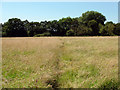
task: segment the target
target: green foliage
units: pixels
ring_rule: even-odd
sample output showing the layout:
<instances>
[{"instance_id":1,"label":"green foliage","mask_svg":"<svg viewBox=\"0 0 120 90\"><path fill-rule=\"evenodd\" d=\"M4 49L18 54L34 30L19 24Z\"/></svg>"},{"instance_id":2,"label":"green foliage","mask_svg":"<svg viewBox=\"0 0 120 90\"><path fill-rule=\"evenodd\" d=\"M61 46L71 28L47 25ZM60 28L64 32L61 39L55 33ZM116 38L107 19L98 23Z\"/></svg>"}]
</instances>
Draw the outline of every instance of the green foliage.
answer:
<instances>
[{"instance_id":1,"label":"green foliage","mask_svg":"<svg viewBox=\"0 0 120 90\"><path fill-rule=\"evenodd\" d=\"M60 36L65 36L67 31L70 30L72 22L73 19L69 17L65 18L63 18L58 21L58 26L59 24L58 31L58 36L60 33Z\"/></svg>"},{"instance_id":2,"label":"green foliage","mask_svg":"<svg viewBox=\"0 0 120 90\"><path fill-rule=\"evenodd\" d=\"M2 32L2 37L6 37L7 36L6 32Z\"/></svg>"},{"instance_id":3,"label":"green foliage","mask_svg":"<svg viewBox=\"0 0 120 90\"><path fill-rule=\"evenodd\" d=\"M113 24L112 22L108 22L104 25L105 20L106 20L105 16L98 12L94 11L88 11L84 13L83 13L81 17L72 18L70 17L63 18L58 21L57 20L49 21L34 22L30 22L27 20L23 21L19 20L21 19L15 18L10 19L2 25L2 36L5 37L24 37L28 36L31 37L36 36L34 37L45 36L90 36L107 35L120 35L120 31L119 33L120 28L120 24Z\"/></svg>"},{"instance_id":4,"label":"green foliage","mask_svg":"<svg viewBox=\"0 0 120 90\"><path fill-rule=\"evenodd\" d=\"M119 85L117 81L113 79L112 79L108 81L106 81L100 86L98 87L101 89L109 89L118 90Z\"/></svg>"},{"instance_id":5,"label":"green foliage","mask_svg":"<svg viewBox=\"0 0 120 90\"><path fill-rule=\"evenodd\" d=\"M95 35L99 35L99 24L100 24L104 25L105 19L106 21L105 15L104 17L101 13L94 11L88 11L82 14L82 22L86 24L88 27L92 28L92 35L94 36Z\"/></svg>"},{"instance_id":6,"label":"green foliage","mask_svg":"<svg viewBox=\"0 0 120 90\"><path fill-rule=\"evenodd\" d=\"M99 31L100 35L105 36L107 32L105 30L105 26L101 24L99 24L100 31L99 29Z\"/></svg>"},{"instance_id":7,"label":"green foliage","mask_svg":"<svg viewBox=\"0 0 120 90\"><path fill-rule=\"evenodd\" d=\"M92 31L92 29L82 24L80 24L77 29L77 36L87 36L91 35Z\"/></svg>"},{"instance_id":8,"label":"green foliage","mask_svg":"<svg viewBox=\"0 0 120 90\"><path fill-rule=\"evenodd\" d=\"M38 34L34 35L34 37L38 37L45 36L50 36L52 35L48 32L46 32L42 34Z\"/></svg>"},{"instance_id":9,"label":"green foliage","mask_svg":"<svg viewBox=\"0 0 120 90\"><path fill-rule=\"evenodd\" d=\"M74 36L74 31L71 29L67 31L66 34L68 36Z\"/></svg>"},{"instance_id":10,"label":"green foliage","mask_svg":"<svg viewBox=\"0 0 120 90\"><path fill-rule=\"evenodd\" d=\"M97 22L94 20L90 20L88 23L89 28L90 27L93 27L97 25Z\"/></svg>"},{"instance_id":11,"label":"green foliage","mask_svg":"<svg viewBox=\"0 0 120 90\"><path fill-rule=\"evenodd\" d=\"M34 37L40 37L45 35L43 34L38 34L34 35Z\"/></svg>"},{"instance_id":12,"label":"green foliage","mask_svg":"<svg viewBox=\"0 0 120 90\"><path fill-rule=\"evenodd\" d=\"M115 28L113 32L115 35L120 35L120 23L117 23L115 26Z\"/></svg>"},{"instance_id":13,"label":"green foliage","mask_svg":"<svg viewBox=\"0 0 120 90\"><path fill-rule=\"evenodd\" d=\"M100 33L102 35L107 36L111 36L115 35L114 32L115 26L112 22L108 22L104 25L106 26L100 25L99 24L100 28L99 34Z\"/></svg>"},{"instance_id":14,"label":"green foliage","mask_svg":"<svg viewBox=\"0 0 120 90\"><path fill-rule=\"evenodd\" d=\"M48 32L46 32L42 34L44 34L44 36L50 36L52 35Z\"/></svg>"},{"instance_id":15,"label":"green foliage","mask_svg":"<svg viewBox=\"0 0 120 90\"><path fill-rule=\"evenodd\" d=\"M114 33L113 32L115 27L113 23L111 23L107 22L105 25L105 30L107 31L107 35L112 36L110 35L114 35Z\"/></svg>"},{"instance_id":16,"label":"green foliage","mask_svg":"<svg viewBox=\"0 0 120 90\"><path fill-rule=\"evenodd\" d=\"M25 36L23 37L27 36L27 33L25 29L24 30L24 25L22 21L20 19L16 18L11 18L13 19L9 19L8 22L5 23L3 27L3 31L5 34L6 35L10 37L14 37L19 36L17 37L21 37Z\"/></svg>"},{"instance_id":17,"label":"green foliage","mask_svg":"<svg viewBox=\"0 0 120 90\"><path fill-rule=\"evenodd\" d=\"M105 15L104 17L101 13L94 11L88 11L82 14L82 22L87 24L88 23L90 22L88 21L94 20L98 23L104 24L105 20L106 20Z\"/></svg>"},{"instance_id":18,"label":"green foliage","mask_svg":"<svg viewBox=\"0 0 120 90\"><path fill-rule=\"evenodd\" d=\"M78 19L77 18L73 18L71 27L74 31L76 37L77 35L77 29L79 25Z\"/></svg>"}]
</instances>

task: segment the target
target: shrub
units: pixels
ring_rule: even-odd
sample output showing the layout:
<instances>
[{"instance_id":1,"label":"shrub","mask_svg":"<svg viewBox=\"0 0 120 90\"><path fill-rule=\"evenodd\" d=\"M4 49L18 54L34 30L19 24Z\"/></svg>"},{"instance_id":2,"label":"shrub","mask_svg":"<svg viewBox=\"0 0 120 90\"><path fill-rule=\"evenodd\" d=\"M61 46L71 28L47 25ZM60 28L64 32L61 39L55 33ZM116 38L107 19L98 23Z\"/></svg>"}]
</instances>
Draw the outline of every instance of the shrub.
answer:
<instances>
[{"instance_id":1,"label":"shrub","mask_svg":"<svg viewBox=\"0 0 120 90\"><path fill-rule=\"evenodd\" d=\"M51 36L50 32L46 32L42 34L44 34L44 36Z\"/></svg>"},{"instance_id":2,"label":"shrub","mask_svg":"<svg viewBox=\"0 0 120 90\"><path fill-rule=\"evenodd\" d=\"M34 37L40 37L45 35L43 34L38 34L34 35Z\"/></svg>"},{"instance_id":3,"label":"shrub","mask_svg":"<svg viewBox=\"0 0 120 90\"><path fill-rule=\"evenodd\" d=\"M34 35L34 37L38 37L45 36L50 36L52 35L48 32L44 32L46 33L38 34Z\"/></svg>"},{"instance_id":4,"label":"shrub","mask_svg":"<svg viewBox=\"0 0 120 90\"><path fill-rule=\"evenodd\" d=\"M67 31L66 34L68 36L74 36L74 31L71 29Z\"/></svg>"}]
</instances>

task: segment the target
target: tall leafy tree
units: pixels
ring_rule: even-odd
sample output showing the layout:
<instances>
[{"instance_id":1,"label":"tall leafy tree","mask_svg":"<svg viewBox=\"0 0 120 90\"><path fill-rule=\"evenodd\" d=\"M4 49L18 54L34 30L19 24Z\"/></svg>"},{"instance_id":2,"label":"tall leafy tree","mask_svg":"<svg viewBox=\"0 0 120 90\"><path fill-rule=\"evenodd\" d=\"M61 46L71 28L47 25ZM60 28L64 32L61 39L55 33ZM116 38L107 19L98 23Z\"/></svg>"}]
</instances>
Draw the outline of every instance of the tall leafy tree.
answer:
<instances>
[{"instance_id":1,"label":"tall leafy tree","mask_svg":"<svg viewBox=\"0 0 120 90\"><path fill-rule=\"evenodd\" d=\"M58 29L59 25L57 20L52 20L54 21L49 21L48 24L48 30L46 30L50 32L52 36L58 36L60 34L59 31L60 28L59 27Z\"/></svg>"},{"instance_id":2,"label":"tall leafy tree","mask_svg":"<svg viewBox=\"0 0 120 90\"><path fill-rule=\"evenodd\" d=\"M88 27L82 23L79 23L79 25L77 29L77 36L90 36L92 32L92 29Z\"/></svg>"},{"instance_id":3,"label":"tall leafy tree","mask_svg":"<svg viewBox=\"0 0 120 90\"><path fill-rule=\"evenodd\" d=\"M9 19L8 22L4 23L3 30L3 32L7 35L5 36L14 37L26 37L27 35L27 31L25 30L23 22L19 19L17 18L11 18L13 19Z\"/></svg>"},{"instance_id":4,"label":"tall leafy tree","mask_svg":"<svg viewBox=\"0 0 120 90\"><path fill-rule=\"evenodd\" d=\"M115 26L113 33L116 35L120 35L120 23L117 23Z\"/></svg>"},{"instance_id":5,"label":"tall leafy tree","mask_svg":"<svg viewBox=\"0 0 120 90\"><path fill-rule=\"evenodd\" d=\"M29 29L29 36L33 36L37 34L40 34L44 32L44 30L42 31L43 28L42 28L40 23L38 22L30 22L29 25L30 26Z\"/></svg>"},{"instance_id":6,"label":"tall leafy tree","mask_svg":"<svg viewBox=\"0 0 120 90\"><path fill-rule=\"evenodd\" d=\"M58 31L60 34L60 36L65 36L67 31L70 30L72 22L72 19L69 17L65 18L63 18L58 21L59 27Z\"/></svg>"},{"instance_id":7,"label":"tall leafy tree","mask_svg":"<svg viewBox=\"0 0 120 90\"><path fill-rule=\"evenodd\" d=\"M0 23L0 37L2 37L2 23Z\"/></svg>"},{"instance_id":8,"label":"tall leafy tree","mask_svg":"<svg viewBox=\"0 0 120 90\"><path fill-rule=\"evenodd\" d=\"M77 18L73 18L72 21L71 27L73 31L74 29L74 35L77 36L78 29L77 29L79 25L78 19Z\"/></svg>"},{"instance_id":9,"label":"tall leafy tree","mask_svg":"<svg viewBox=\"0 0 120 90\"><path fill-rule=\"evenodd\" d=\"M50 21L32 22L27 21L29 20L21 21L20 19L16 18L9 19L8 21L3 24L2 25L2 35L5 36L14 37L31 36L29 37L36 36L69 36L86 36L91 35L89 36L102 35L120 35L120 23L115 24L112 22L107 22L105 25L104 23L106 19L101 13L94 11L88 11L84 13L83 13L81 17L72 18L70 17L63 18L58 21L56 20Z\"/></svg>"},{"instance_id":10,"label":"tall leafy tree","mask_svg":"<svg viewBox=\"0 0 120 90\"><path fill-rule=\"evenodd\" d=\"M104 27L102 26L100 30L101 35L110 36L116 35L113 33L115 28L115 24L112 22L106 22L105 26Z\"/></svg>"},{"instance_id":11,"label":"tall leafy tree","mask_svg":"<svg viewBox=\"0 0 120 90\"><path fill-rule=\"evenodd\" d=\"M74 31L71 29L67 31L66 34L68 36L74 36Z\"/></svg>"},{"instance_id":12,"label":"tall leafy tree","mask_svg":"<svg viewBox=\"0 0 120 90\"><path fill-rule=\"evenodd\" d=\"M94 11L88 11L84 13L83 12L81 19L83 23L91 28L92 28L93 32L92 35L99 35L99 24L100 24L104 25L105 19L106 21L105 15L104 17L101 13Z\"/></svg>"}]
</instances>

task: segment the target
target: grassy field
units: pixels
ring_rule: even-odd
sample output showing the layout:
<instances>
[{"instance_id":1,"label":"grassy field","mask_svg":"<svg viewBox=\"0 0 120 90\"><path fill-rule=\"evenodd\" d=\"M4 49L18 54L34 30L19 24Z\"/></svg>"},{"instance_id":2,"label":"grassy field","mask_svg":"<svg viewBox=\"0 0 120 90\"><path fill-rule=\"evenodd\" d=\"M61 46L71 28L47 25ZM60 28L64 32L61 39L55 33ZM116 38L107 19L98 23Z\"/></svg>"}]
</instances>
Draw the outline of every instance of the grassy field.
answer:
<instances>
[{"instance_id":1,"label":"grassy field","mask_svg":"<svg viewBox=\"0 0 120 90\"><path fill-rule=\"evenodd\" d=\"M2 86L5 88L58 88L102 88L106 87L111 88L116 88L119 86L118 83L118 37L65 37L43 37L37 38L33 37L35 38L3 38L2 41L2 76L3 74L2 81Z\"/></svg>"}]
</instances>

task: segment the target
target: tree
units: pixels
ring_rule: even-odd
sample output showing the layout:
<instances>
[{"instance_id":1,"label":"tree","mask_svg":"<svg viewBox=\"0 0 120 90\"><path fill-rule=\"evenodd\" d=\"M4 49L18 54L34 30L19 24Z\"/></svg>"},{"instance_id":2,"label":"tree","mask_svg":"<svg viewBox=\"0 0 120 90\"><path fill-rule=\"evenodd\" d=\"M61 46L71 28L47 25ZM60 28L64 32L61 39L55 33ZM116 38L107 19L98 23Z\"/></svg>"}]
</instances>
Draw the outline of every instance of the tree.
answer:
<instances>
[{"instance_id":1,"label":"tree","mask_svg":"<svg viewBox=\"0 0 120 90\"><path fill-rule=\"evenodd\" d=\"M99 28L100 30L99 31L100 35L105 36L107 32L105 30L105 25L99 24Z\"/></svg>"},{"instance_id":2,"label":"tree","mask_svg":"<svg viewBox=\"0 0 120 90\"><path fill-rule=\"evenodd\" d=\"M5 22L2 26L2 37L6 37L7 35L7 29L8 27Z\"/></svg>"},{"instance_id":3,"label":"tree","mask_svg":"<svg viewBox=\"0 0 120 90\"><path fill-rule=\"evenodd\" d=\"M92 29L88 27L81 23L80 23L77 29L77 36L85 36L92 35Z\"/></svg>"},{"instance_id":4,"label":"tree","mask_svg":"<svg viewBox=\"0 0 120 90\"><path fill-rule=\"evenodd\" d=\"M69 17L65 18L63 18L58 21L59 26L58 31L58 32L60 35L61 36L65 36L67 31L70 30L72 21L73 20Z\"/></svg>"},{"instance_id":5,"label":"tree","mask_svg":"<svg viewBox=\"0 0 120 90\"><path fill-rule=\"evenodd\" d=\"M5 36L12 37L26 37L27 35L27 31L25 30L23 22L19 19L17 18L11 18L13 19L9 19L8 22L4 23L3 28L3 33L5 33Z\"/></svg>"},{"instance_id":6,"label":"tree","mask_svg":"<svg viewBox=\"0 0 120 90\"><path fill-rule=\"evenodd\" d=\"M40 28L40 23L38 22L30 22L29 25L30 26L29 29L29 34L28 32L29 36L34 36L34 35L43 33L43 32Z\"/></svg>"},{"instance_id":7,"label":"tree","mask_svg":"<svg viewBox=\"0 0 120 90\"><path fill-rule=\"evenodd\" d=\"M120 23L117 23L115 26L113 33L116 35L120 35Z\"/></svg>"},{"instance_id":8,"label":"tree","mask_svg":"<svg viewBox=\"0 0 120 90\"><path fill-rule=\"evenodd\" d=\"M106 22L105 26L104 27L102 26L100 30L100 34L106 36L111 36L115 35L113 32L115 28L115 26L113 22Z\"/></svg>"},{"instance_id":9,"label":"tree","mask_svg":"<svg viewBox=\"0 0 120 90\"><path fill-rule=\"evenodd\" d=\"M76 37L77 34L77 29L79 25L78 18L73 18L72 21L71 27L73 30Z\"/></svg>"},{"instance_id":10,"label":"tree","mask_svg":"<svg viewBox=\"0 0 120 90\"><path fill-rule=\"evenodd\" d=\"M48 32L44 32L46 33L38 34L34 35L34 37L38 37L45 36L50 36L52 35Z\"/></svg>"},{"instance_id":11,"label":"tree","mask_svg":"<svg viewBox=\"0 0 120 90\"><path fill-rule=\"evenodd\" d=\"M0 37L2 37L2 23L0 23Z\"/></svg>"},{"instance_id":12,"label":"tree","mask_svg":"<svg viewBox=\"0 0 120 90\"><path fill-rule=\"evenodd\" d=\"M6 21L3 25L2 23L2 35L7 37L7 36L11 37L15 37L30 36L30 37L37 36L70 36L86 36L91 35L89 36L104 35L120 35L120 23L116 24L115 24L112 22L107 22L105 25L104 23L106 19L101 13L94 11L88 11L84 13L83 13L81 17L72 18L70 17L63 18L57 21L57 20L50 21L32 22L27 21L29 20L21 21L20 19L16 18L9 19L7 23Z\"/></svg>"},{"instance_id":13,"label":"tree","mask_svg":"<svg viewBox=\"0 0 120 90\"><path fill-rule=\"evenodd\" d=\"M111 36L116 34L113 33L113 32L115 28L115 26L113 22L107 22L105 25L105 30L107 31L107 35Z\"/></svg>"},{"instance_id":14,"label":"tree","mask_svg":"<svg viewBox=\"0 0 120 90\"><path fill-rule=\"evenodd\" d=\"M83 12L81 19L82 21L85 25L90 27L90 29L91 27L93 31L93 35L99 35L99 24L100 24L104 25L105 19L106 21L105 15L104 17L101 13L94 11L88 11L84 13Z\"/></svg>"},{"instance_id":15,"label":"tree","mask_svg":"<svg viewBox=\"0 0 120 90\"><path fill-rule=\"evenodd\" d=\"M89 21L94 20L98 23L101 23L103 25L106 20L105 16L104 16L100 13L96 11L88 11L84 13L83 12L81 19L82 17L82 22L87 24Z\"/></svg>"},{"instance_id":16,"label":"tree","mask_svg":"<svg viewBox=\"0 0 120 90\"><path fill-rule=\"evenodd\" d=\"M58 33L58 24L57 20L52 20L54 21L48 21L44 29L46 29L44 31L46 32L44 33L49 32L51 34L49 35L56 36L58 35L57 31Z\"/></svg>"},{"instance_id":17,"label":"tree","mask_svg":"<svg viewBox=\"0 0 120 90\"><path fill-rule=\"evenodd\" d=\"M74 36L74 31L71 29L67 31L66 34L68 36Z\"/></svg>"}]
</instances>

